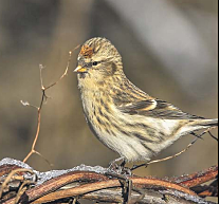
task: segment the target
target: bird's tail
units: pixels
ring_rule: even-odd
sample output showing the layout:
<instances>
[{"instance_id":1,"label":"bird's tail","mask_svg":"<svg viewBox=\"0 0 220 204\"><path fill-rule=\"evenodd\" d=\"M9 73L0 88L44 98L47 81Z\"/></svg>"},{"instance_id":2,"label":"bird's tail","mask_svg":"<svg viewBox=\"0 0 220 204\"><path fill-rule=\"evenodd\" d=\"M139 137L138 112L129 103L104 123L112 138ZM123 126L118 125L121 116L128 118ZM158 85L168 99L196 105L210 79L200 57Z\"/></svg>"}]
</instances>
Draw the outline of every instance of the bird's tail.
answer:
<instances>
[{"instance_id":1,"label":"bird's tail","mask_svg":"<svg viewBox=\"0 0 220 204\"><path fill-rule=\"evenodd\" d=\"M186 135L185 134L193 132L199 130L211 128L214 128L218 126L218 120L217 118L215 119L198 119L191 121L183 127L182 127L180 131L182 135Z\"/></svg>"},{"instance_id":2,"label":"bird's tail","mask_svg":"<svg viewBox=\"0 0 220 204\"><path fill-rule=\"evenodd\" d=\"M190 123L190 126L194 127L198 126L196 127L201 127L202 130L202 128L217 127L218 125L218 118L214 118L216 119L202 119L196 120Z\"/></svg>"}]
</instances>

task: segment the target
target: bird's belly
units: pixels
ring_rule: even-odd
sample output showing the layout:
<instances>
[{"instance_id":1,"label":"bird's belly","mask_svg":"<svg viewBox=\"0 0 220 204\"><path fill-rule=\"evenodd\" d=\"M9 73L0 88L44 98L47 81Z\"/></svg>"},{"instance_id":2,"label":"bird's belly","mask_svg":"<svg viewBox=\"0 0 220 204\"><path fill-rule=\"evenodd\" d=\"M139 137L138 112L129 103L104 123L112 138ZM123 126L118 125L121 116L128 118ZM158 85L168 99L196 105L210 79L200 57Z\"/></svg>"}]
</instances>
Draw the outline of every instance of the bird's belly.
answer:
<instances>
[{"instance_id":1,"label":"bird's belly","mask_svg":"<svg viewBox=\"0 0 220 204\"><path fill-rule=\"evenodd\" d=\"M130 135L125 135L119 132L115 132L113 135L111 131L110 134L108 131L102 130L94 126L93 127L93 131L94 131L96 136L101 142L112 150L116 152L121 156L122 156L128 161L148 161L152 157L154 153L151 151L147 149L142 144L137 138L129 136Z\"/></svg>"}]
</instances>

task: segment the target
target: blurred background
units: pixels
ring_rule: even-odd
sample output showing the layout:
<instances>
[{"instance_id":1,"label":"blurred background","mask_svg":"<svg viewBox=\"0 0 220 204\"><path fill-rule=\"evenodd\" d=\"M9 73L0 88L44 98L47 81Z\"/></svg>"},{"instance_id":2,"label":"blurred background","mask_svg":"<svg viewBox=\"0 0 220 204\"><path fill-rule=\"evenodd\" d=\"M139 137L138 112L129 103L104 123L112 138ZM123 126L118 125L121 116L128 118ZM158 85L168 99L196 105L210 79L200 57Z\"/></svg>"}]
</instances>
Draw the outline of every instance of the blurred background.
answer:
<instances>
[{"instance_id":1,"label":"blurred background","mask_svg":"<svg viewBox=\"0 0 220 204\"><path fill-rule=\"evenodd\" d=\"M30 150L36 132L37 118L37 111L33 108L21 106L20 100L27 101L33 105L39 106L41 95L39 73L39 63L44 65L43 76L45 86L57 80L63 73L68 60L68 52L91 37L99 36L108 38L117 47L123 58L125 72L131 81L152 96L172 102L176 106L187 112L209 118L214 118L218 116L218 21L218 1L196 0L140 0L136 1L128 0L115 1L111 0L67 0L63 1L55 0L40 1L36 0L2 0L0 6L0 110L0 158L10 157L22 160ZM119 156L108 149L98 141L89 129L84 118L77 86L76 75L72 72L76 66L77 49L73 54L68 76L47 92L50 97L42 110L41 129L36 149L54 165L54 169L71 168L79 164L108 166L109 162ZM204 135L204 140L200 140L185 153L179 157L166 162L151 165L147 168L137 169L135 173L141 175L150 175L159 177L179 175L201 170L217 163L217 142L208 135ZM195 138L191 135L187 135L162 153L157 158L173 154L183 149ZM28 160L28 164L41 171L49 170L50 166L39 156L34 155ZM217 131L212 132L217 136Z\"/></svg>"}]
</instances>

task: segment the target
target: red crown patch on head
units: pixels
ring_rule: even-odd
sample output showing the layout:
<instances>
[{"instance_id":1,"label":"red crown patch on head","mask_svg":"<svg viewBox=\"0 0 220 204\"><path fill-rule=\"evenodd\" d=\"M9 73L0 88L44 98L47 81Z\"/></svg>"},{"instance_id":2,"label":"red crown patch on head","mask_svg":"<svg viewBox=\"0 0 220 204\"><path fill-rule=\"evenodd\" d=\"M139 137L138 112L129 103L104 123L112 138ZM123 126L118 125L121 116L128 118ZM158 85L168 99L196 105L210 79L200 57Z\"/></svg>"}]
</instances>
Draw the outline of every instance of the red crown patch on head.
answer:
<instances>
[{"instance_id":1,"label":"red crown patch on head","mask_svg":"<svg viewBox=\"0 0 220 204\"><path fill-rule=\"evenodd\" d=\"M87 45L86 45L82 46L82 47L80 51L80 54L84 56L86 58L90 58L93 54L94 53L92 48Z\"/></svg>"}]
</instances>

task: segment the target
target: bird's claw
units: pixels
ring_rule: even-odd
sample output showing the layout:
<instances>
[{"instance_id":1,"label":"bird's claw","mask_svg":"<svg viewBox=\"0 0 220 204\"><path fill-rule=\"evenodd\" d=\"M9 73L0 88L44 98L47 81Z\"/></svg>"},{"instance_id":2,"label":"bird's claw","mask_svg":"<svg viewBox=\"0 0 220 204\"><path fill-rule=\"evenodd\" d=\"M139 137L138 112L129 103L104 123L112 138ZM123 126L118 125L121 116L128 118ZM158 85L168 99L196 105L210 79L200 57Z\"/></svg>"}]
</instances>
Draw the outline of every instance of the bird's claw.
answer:
<instances>
[{"instance_id":1,"label":"bird's claw","mask_svg":"<svg viewBox=\"0 0 220 204\"><path fill-rule=\"evenodd\" d=\"M131 171L128 167L125 167L125 162L126 164L124 157L119 157L121 158L116 159L111 162L110 163L109 168L108 166L108 171L111 172L113 172L119 175L131 176L132 172ZM118 163L119 161L119 165Z\"/></svg>"}]
</instances>

